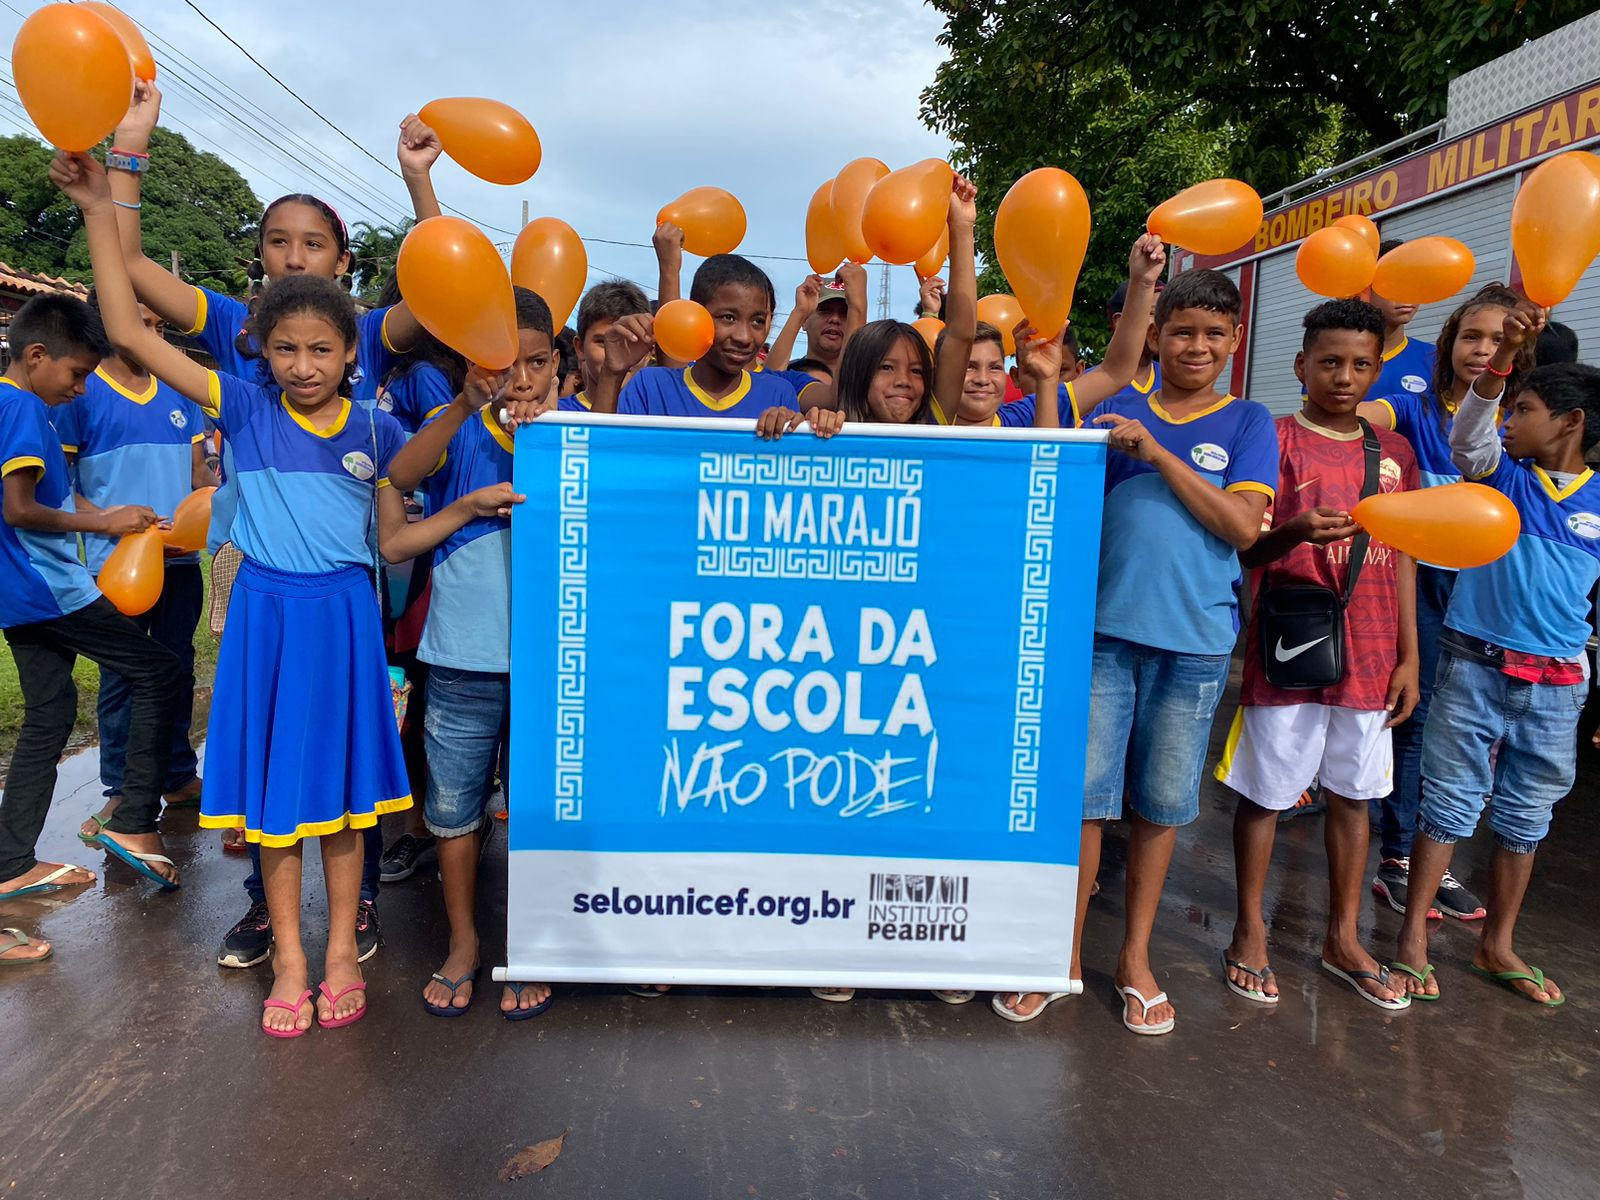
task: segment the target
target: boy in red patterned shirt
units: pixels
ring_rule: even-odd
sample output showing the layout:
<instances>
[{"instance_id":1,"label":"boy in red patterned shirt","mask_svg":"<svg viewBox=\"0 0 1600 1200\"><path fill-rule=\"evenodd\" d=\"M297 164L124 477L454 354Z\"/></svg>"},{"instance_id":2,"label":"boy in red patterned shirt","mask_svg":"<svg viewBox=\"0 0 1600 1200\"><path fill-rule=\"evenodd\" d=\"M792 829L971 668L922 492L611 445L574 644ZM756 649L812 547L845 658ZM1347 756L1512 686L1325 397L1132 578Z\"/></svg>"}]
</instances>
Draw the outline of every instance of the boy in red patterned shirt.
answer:
<instances>
[{"instance_id":1,"label":"boy in red patterned shirt","mask_svg":"<svg viewBox=\"0 0 1600 1200\"><path fill-rule=\"evenodd\" d=\"M1265 657L1287 665L1327 638L1292 638L1267 645L1262 632L1262 596L1282 588L1321 587L1345 596L1355 525L1348 514L1360 498L1367 474L1366 429L1356 410L1382 368L1384 320L1375 306L1349 299L1321 304L1305 317L1303 347L1294 364L1307 396L1301 412L1277 420L1281 479L1258 542L1240 556L1243 567L1254 568L1255 602L1247 637L1241 704L1215 777L1239 793L1234 836L1239 911L1232 941L1222 956L1229 990L1257 1003L1276 1004L1279 993L1268 958L1263 898L1279 810L1289 809L1316 778L1327 799L1326 844L1329 860L1330 912L1321 965L1370 1003L1392 1011L1409 1006L1403 990L1361 945L1356 927L1368 847L1368 800L1387 795L1392 785L1391 729L1407 719L1418 697L1414 561L1375 539L1369 540L1354 590L1344 607L1343 675L1327 687L1286 689L1268 681ZM1409 490L1419 486L1415 457L1405 438L1378 428L1378 492Z\"/></svg>"}]
</instances>

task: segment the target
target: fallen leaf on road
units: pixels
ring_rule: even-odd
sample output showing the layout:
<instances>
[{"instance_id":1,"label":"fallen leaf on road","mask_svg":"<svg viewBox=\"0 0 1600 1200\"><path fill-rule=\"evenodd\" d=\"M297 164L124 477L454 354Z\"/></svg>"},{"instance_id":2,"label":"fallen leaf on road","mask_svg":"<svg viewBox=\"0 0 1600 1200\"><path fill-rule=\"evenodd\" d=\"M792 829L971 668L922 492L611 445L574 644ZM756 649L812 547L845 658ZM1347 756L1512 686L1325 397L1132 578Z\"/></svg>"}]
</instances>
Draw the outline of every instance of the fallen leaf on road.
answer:
<instances>
[{"instance_id":1,"label":"fallen leaf on road","mask_svg":"<svg viewBox=\"0 0 1600 1200\"><path fill-rule=\"evenodd\" d=\"M507 1161L498 1174L501 1182L509 1182L543 1170L552 1164L562 1153L565 1138L569 1130L563 1130L561 1135L524 1148Z\"/></svg>"}]
</instances>

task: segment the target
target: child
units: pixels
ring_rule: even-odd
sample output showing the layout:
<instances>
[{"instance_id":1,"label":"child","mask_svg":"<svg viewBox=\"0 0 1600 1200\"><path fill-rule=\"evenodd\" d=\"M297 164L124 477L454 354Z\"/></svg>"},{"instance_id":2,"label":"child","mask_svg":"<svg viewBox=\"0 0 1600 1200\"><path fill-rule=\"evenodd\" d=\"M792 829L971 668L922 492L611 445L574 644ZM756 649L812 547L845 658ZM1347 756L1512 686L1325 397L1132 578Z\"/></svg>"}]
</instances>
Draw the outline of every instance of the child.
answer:
<instances>
[{"instance_id":1,"label":"child","mask_svg":"<svg viewBox=\"0 0 1600 1200\"><path fill-rule=\"evenodd\" d=\"M1384 343L1382 371L1370 390L1370 396L1381 397L1403 392L1419 396L1428 390L1434 378L1438 351L1430 344L1410 341L1405 330L1416 314L1418 305L1391 302L1370 289L1362 298L1378 309L1384 320ZM1380 256L1404 245L1403 239L1386 239L1380 243Z\"/></svg>"},{"instance_id":2,"label":"child","mask_svg":"<svg viewBox=\"0 0 1600 1200\"><path fill-rule=\"evenodd\" d=\"M1158 986L1149 963L1149 942L1178 829L1198 816L1198 791L1214 710L1225 684L1237 630L1238 553L1254 544L1277 481L1277 444L1272 422L1264 406L1212 391L1240 340L1241 295L1225 274L1193 269L1172 279L1158 299L1149 340L1161 363L1161 387L1149 397L1112 398L1095 409L1089 424L1108 427L1112 456L1108 462L1095 628L1077 913L1080 933L1099 863L1102 822L1120 818L1126 791L1132 810L1127 871L1127 924L1114 981L1124 1004L1123 1024L1135 1034L1165 1034L1176 1025L1172 1006ZM1033 1019L1055 995L998 996L1014 1019ZM1081 937L1075 938L1069 995L1081 991Z\"/></svg>"},{"instance_id":3,"label":"child","mask_svg":"<svg viewBox=\"0 0 1600 1200\"><path fill-rule=\"evenodd\" d=\"M77 697L71 674L78 654L118 672L132 692L122 803L88 841L119 858L168 891L178 886L178 872L164 853L156 822L172 738L171 721L181 669L172 651L153 641L100 594L77 556L78 533L120 536L147 529L160 519L148 506L124 505L81 514L75 511L67 463L46 409L71 402L111 348L97 315L83 300L47 294L29 301L12 318L9 329L10 363L0 381L0 470L4 490L0 553L6 567L6 586L0 590L0 622L15 659L25 710L0 807L0 901L93 883L95 875L82 867L36 860L34 852L55 787L58 760L73 730ZM52 952L48 942L25 939L0 953L6 963L43 960Z\"/></svg>"},{"instance_id":4,"label":"child","mask_svg":"<svg viewBox=\"0 0 1600 1200\"><path fill-rule=\"evenodd\" d=\"M435 1016L452 1017L463 1014L475 998L480 946L474 916L480 837L489 793L485 785L499 758L502 779L508 779L510 679L510 509L503 515L483 515L444 538L434 551L432 598L418 657L429 665L425 739L429 768L424 815L428 832L437 840L439 864L451 934L449 955L422 992L424 1008ZM475 370L461 394L435 415L395 458L390 470L391 484L404 492L425 481L434 510L444 510L483 488L511 487L514 443L502 420L510 403L530 403L546 395L556 369L550 309L537 294L515 288L520 350L505 385ZM551 997L547 984L506 984L499 1007L508 1020L522 1020L546 1011Z\"/></svg>"},{"instance_id":5,"label":"child","mask_svg":"<svg viewBox=\"0 0 1600 1200\"><path fill-rule=\"evenodd\" d=\"M457 507L408 527L399 495L387 485L386 471L404 436L390 415L354 406L346 395L359 341L353 303L337 283L306 273L281 280L262 297L255 326L275 379L270 387L207 370L142 326L118 240L106 174L89 155L57 153L50 176L81 207L108 332L119 347L216 418L232 447L240 502L231 533L244 557L232 592L209 730L211 788L202 799L201 825L223 829L243 822L249 841L259 844L269 917L276 940L273 986L260 1025L270 1037L301 1037L311 1025L313 1002L299 924L302 840L320 836L329 914L325 972L314 1014L324 1029L348 1026L366 1013L356 934L363 853L359 830L411 805L390 696L369 540L374 524L385 556L407 558L452 520L458 527L472 517Z\"/></svg>"},{"instance_id":6,"label":"child","mask_svg":"<svg viewBox=\"0 0 1600 1200\"><path fill-rule=\"evenodd\" d=\"M1368 802L1389 792L1392 775L1391 729L1405 721L1416 701L1415 568L1410 558L1360 534L1348 515L1368 487L1385 494L1418 487L1415 459L1402 436L1363 423L1356 410L1381 367L1384 317L1372 304L1348 300L1323 303L1306 314L1303 346L1293 367L1306 392L1302 412L1278 419L1279 473L1276 496L1257 542L1239 557L1246 568L1258 568L1251 587L1256 601L1246 639L1241 707L1215 777L1239 793L1234 826L1238 908L1233 937L1222 956L1225 982L1234 993L1261 1004L1277 1004L1280 992L1269 964L1263 902L1278 814L1292 807L1314 779L1320 780L1327 805L1326 829L1330 909L1320 964L1371 1003L1392 1012L1409 1006L1401 988L1361 945L1357 928L1369 833ZM1290 640L1264 633L1266 599L1292 588L1320 588L1343 601L1342 676L1324 686L1287 689L1270 681L1263 656L1285 664L1319 648L1314 629Z\"/></svg>"},{"instance_id":7,"label":"child","mask_svg":"<svg viewBox=\"0 0 1600 1200\"><path fill-rule=\"evenodd\" d=\"M561 399L558 406L561 411L589 411L588 391L593 387L605 362L605 335L615 322L626 316L650 315L650 304L641 288L627 280L613 279L595 285L584 296L578 310L576 340L582 385L576 394Z\"/></svg>"},{"instance_id":8,"label":"child","mask_svg":"<svg viewBox=\"0 0 1600 1200\"><path fill-rule=\"evenodd\" d=\"M1113 399L1130 401L1150 395L1161 386L1161 368L1159 360L1147 341L1141 347L1141 354L1132 381L1114 395ZM1113 338L1122 325L1129 289L1129 281L1124 281L1115 290L1107 303L1107 314ZM1154 288L1157 295L1163 290L1164 284L1158 281ZM1094 370L1084 373L1092 375Z\"/></svg>"},{"instance_id":9,"label":"child","mask_svg":"<svg viewBox=\"0 0 1600 1200\"><path fill-rule=\"evenodd\" d=\"M1600 487L1583 461L1586 450L1600 441L1600 371L1574 363L1534 368L1508 389L1506 381L1546 320L1545 312L1523 306L1507 312L1495 352L1458 405L1450 441L1462 474L1505 493L1519 511L1522 533L1507 556L1485 566L1459 572L1445 620L1433 713L1424 736L1422 801L1411 865L1413 885L1393 964L1413 999L1435 1001L1440 993L1427 953L1427 897L1444 876L1457 840L1472 836L1486 805L1495 842L1486 915L1472 962L1473 971L1534 1002L1553 1008L1565 1001L1564 990L1517 954L1512 937L1539 844L1548 833L1553 807L1572 788L1576 766L1576 727L1589 692L1586 647L1591 630L1591 594L1600 573ZM1511 395L1502 446L1497 426L1506 394Z\"/></svg>"},{"instance_id":10,"label":"child","mask_svg":"<svg viewBox=\"0 0 1600 1200\"><path fill-rule=\"evenodd\" d=\"M203 415L196 406L119 354L107 356L85 382L83 394L57 410L54 423L77 480L75 508L89 513L131 502L170 515L194 489L216 485L205 458ZM205 597L198 554L166 555L163 586L154 607L132 620L178 658L182 674L174 689L173 738L163 789L167 804L198 804L201 791L197 758L189 740L194 690L194 636ZM86 832L103 825L122 798L133 691L114 670L101 669L98 705L101 780L108 800ZM83 537L85 562L92 576L98 574L115 547L115 538L86 532ZM141 317L148 328L159 329L154 315L141 307ZM91 290L89 304L97 309L97 298Z\"/></svg>"},{"instance_id":11,"label":"child","mask_svg":"<svg viewBox=\"0 0 1600 1200\"><path fill-rule=\"evenodd\" d=\"M837 386L839 410L847 422L903 424L932 424L932 358L925 341L912 326L891 319L868 323L850 341L841 357Z\"/></svg>"},{"instance_id":12,"label":"child","mask_svg":"<svg viewBox=\"0 0 1600 1200\"><path fill-rule=\"evenodd\" d=\"M159 120L161 94L154 84L138 81L132 104L113 136L113 151L107 161L123 253L137 296L167 324L186 333L218 363L221 372L267 387L274 379L245 304L213 291L188 285L142 253L138 212L142 175L161 166L146 157L151 131ZM274 282L300 273L333 280L351 270L348 231L332 207L316 197L293 193L268 204L260 223L257 252L269 291ZM351 382L352 398L366 408L376 404L378 384L416 340L422 329L404 303L362 315L358 322L358 356ZM252 843L252 871L244 883L251 907L224 937L217 961L225 967L250 967L266 960L272 944L257 853ZM411 114L403 121L396 154L419 221L440 213L428 174L442 147L431 129ZM375 907L383 848L380 831L374 825L363 833L364 862L357 935L363 961L377 952L380 931ZM214 552L227 542L238 496L225 445L224 485L214 497L210 549Z\"/></svg>"},{"instance_id":13,"label":"child","mask_svg":"<svg viewBox=\"0 0 1600 1200\"><path fill-rule=\"evenodd\" d=\"M1472 382L1480 376L1501 338L1505 315L1519 303L1517 295L1497 284L1483 288L1450 315L1440 332L1434 370L1424 391L1404 389L1385 395L1375 391L1360 412L1372 425L1389 428L1403 435L1413 448L1424 487L1460 481L1448 441L1452 417ZM1420 699L1410 720L1395 732L1396 778L1392 793L1377 804L1380 834L1379 869L1372 883L1374 893L1397 911L1404 912L1408 902L1409 858L1421 796L1421 761L1423 736L1431 704L1438 659L1438 643L1457 572L1419 562L1417 572L1417 611ZM1447 914L1461 920L1481 919L1486 911L1478 898L1448 872L1433 900L1433 915ZM1531 366L1531 347L1518 358L1520 367Z\"/></svg>"}]
</instances>

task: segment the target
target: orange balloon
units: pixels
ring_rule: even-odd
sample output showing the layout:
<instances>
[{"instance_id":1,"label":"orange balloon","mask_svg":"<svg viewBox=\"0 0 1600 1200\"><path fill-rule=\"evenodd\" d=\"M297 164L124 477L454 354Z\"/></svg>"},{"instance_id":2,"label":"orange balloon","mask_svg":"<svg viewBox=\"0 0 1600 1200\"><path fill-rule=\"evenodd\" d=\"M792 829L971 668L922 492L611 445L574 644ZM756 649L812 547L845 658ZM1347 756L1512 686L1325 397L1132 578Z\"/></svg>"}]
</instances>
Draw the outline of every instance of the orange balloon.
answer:
<instances>
[{"instance_id":1,"label":"orange balloon","mask_svg":"<svg viewBox=\"0 0 1600 1200\"><path fill-rule=\"evenodd\" d=\"M1361 500L1351 512L1353 520L1377 539L1427 564L1462 569L1480 566L1500 558L1510 550L1520 534L1520 517L1514 505L1503 493L1484 485L1464 482L1410 491L1374 495Z\"/></svg>"},{"instance_id":2,"label":"orange balloon","mask_svg":"<svg viewBox=\"0 0 1600 1200\"><path fill-rule=\"evenodd\" d=\"M938 276L944 267L949 257L949 232L947 224L937 242L916 260L914 269L919 279L930 279Z\"/></svg>"},{"instance_id":3,"label":"orange balloon","mask_svg":"<svg viewBox=\"0 0 1600 1200\"><path fill-rule=\"evenodd\" d=\"M497 100L471 97L454 97L434 100L423 106L417 115L436 132L445 151L465 170L489 182L504 185L520 184L530 178L539 168L542 157L541 141L528 119L515 109Z\"/></svg>"},{"instance_id":4,"label":"orange balloon","mask_svg":"<svg viewBox=\"0 0 1600 1200\"><path fill-rule=\"evenodd\" d=\"M713 187L696 187L660 209L657 222L671 222L684 230L684 249L703 257L734 252L743 240L748 226L745 211L737 198L724 189Z\"/></svg>"},{"instance_id":5,"label":"orange balloon","mask_svg":"<svg viewBox=\"0 0 1600 1200\"><path fill-rule=\"evenodd\" d=\"M1450 237L1428 236L1407 242L1379 258L1371 287L1376 294L1393 302L1405 304L1427 304L1445 300L1462 290L1470 281L1475 268L1475 259L1471 250L1461 242Z\"/></svg>"},{"instance_id":6,"label":"orange balloon","mask_svg":"<svg viewBox=\"0 0 1600 1200\"><path fill-rule=\"evenodd\" d=\"M876 158L864 157L852 161L843 168L833 182L830 193L830 202L836 226L843 238L847 258L856 263L870 262L873 253L865 239L862 229L862 218L867 196L878 182L890 173L888 166Z\"/></svg>"},{"instance_id":7,"label":"orange balloon","mask_svg":"<svg viewBox=\"0 0 1600 1200\"><path fill-rule=\"evenodd\" d=\"M1024 311L1015 296L1004 293L997 293L979 298L976 307L977 321L993 326L1001 333L1005 353L1010 356L1016 352L1014 332L1018 323L1024 319Z\"/></svg>"},{"instance_id":8,"label":"orange balloon","mask_svg":"<svg viewBox=\"0 0 1600 1200\"><path fill-rule=\"evenodd\" d=\"M884 262L900 265L912 263L937 243L941 229L947 228L953 171L949 164L936 158L929 158L911 166L890 172L875 184L866 196L861 219L862 236L871 252Z\"/></svg>"},{"instance_id":9,"label":"orange balloon","mask_svg":"<svg viewBox=\"0 0 1600 1200\"><path fill-rule=\"evenodd\" d=\"M1588 152L1571 152L1558 155L1537 166L1524 180L1514 202L1511 220L1512 244L1521 273L1524 293L1536 304L1548 307L1564 301L1600 251L1600 159Z\"/></svg>"},{"instance_id":10,"label":"orange balloon","mask_svg":"<svg viewBox=\"0 0 1600 1200\"><path fill-rule=\"evenodd\" d=\"M809 202L805 222L805 231L807 258L813 271L821 276L831 273L843 262L846 248L842 233L838 229L831 206L830 199L833 184L831 180L820 185Z\"/></svg>"},{"instance_id":11,"label":"orange balloon","mask_svg":"<svg viewBox=\"0 0 1600 1200\"><path fill-rule=\"evenodd\" d=\"M402 244L396 265L399 287L411 312L430 333L472 362L494 372L509 368L517 357L519 342L511 281L504 262L487 236L466 220L452 216L436 216L420 222L408 232Z\"/></svg>"},{"instance_id":12,"label":"orange balloon","mask_svg":"<svg viewBox=\"0 0 1600 1200\"><path fill-rule=\"evenodd\" d=\"M712 346L715 336L714 324L711 316L705 307L691 300L677 299L662 305L655 314L653 328L656 343L665 356L676 361L692 363L702 357Z\"/></svg>"},{"instance_id":13,"label":"orange balloon","mask_svg":"<svg viewBox=\"0 0 1600 1200\"><path fill-rule=\"evenodd\" d=\"M1046 338L1059 334L1066 325L1072 305L1074 290L1089 241L1091 221L1087 196L1075 177L1056 167L1043 167L1030 172L1015 182L1000 203L994 225L994 245L1000 265L1027 318ZM1010 325L1001 330L1010 335ZM1015 350L1008 344L1007 354Z\"/></svg>"},{"instance_id":14,"label":"orange balloon","mask_svg":"<svg viewBox=\"0 0 1600 1200\"><path fill-rule=\"evenodd\" d=\"M1338 299L1359 296L1371 286L1377 266L1377 255L1360 232L1349 227L1329 226L1315 232L1303 241L1296 255L1296 272L1306 288L1320 295Z\"/></svg>"},{"instance_id":15,"label":"orange balloon","mask_svg":"<svg viewBox=\"0 0 1600 1200\"><path fill-rule=\"evenodd\" d=\"M84 5L57 3L36 10L23 22L12 47L12 68L16 89L28 114L46 140L62 150L77 152L89 150L110 135L128 108L132 96L133 72L128 50L114 27L102 16Z\"/></svg>"},{"instance_id":16,"label":"orange balloon","mask_svg":"<svg viewBox=\"0 0 1600 1200\"><path fill-rule=\"evenodd\" d=\"M921 336L926 343L930 351L934 351L939 334L945 329L945 322L935 317L929 316L924 316L915 321L912 326Z\"/></svg>"},{"instance_id":17,"label":"orange balloon","mask_svg":"<svg viewBox=\"0 0 1600 1200\"><path fill-rule=\"evenodd\" d=\"M1188 188L1157 207L1147 219L1147 229L1165 240L1202 255L1219 255L1238 249L1253 238L1262 223L1263 207L1259 196L1248 184L1232 179L1215 179Z\"/></svg>"},{"instance_id":18,"label":"orange balloon","mask_svg":"<svg viewBox=\"0 0 1600 1200\"><path fill-rule=\"evenodd\" d=\"M147 612L158 601L164 582L163 531L153 527L140 532L128 534L121 538L101 569L97 582L102 593L125 615L136 616Z\"/></svg>"},{"instance_id":19,"label":"orange balloon","mask_svg":"<svg viewBox=\"0 0 1600 1200\"><path fill-rule=\"evenodd\" d=\"M162 539L166 546L187 553L204 549L207 543L211 518L213 496L218 488L206 487L191 492L177 507L173 515L170 528L162 532Z\"/></svg>"},{"instance_id":20,"label":"orange balloon","mask_svg":"<svg viewBox=\"0 0 1600 1200\"><path fill-rule=\"evenodd\" d=\"M1381 253L1381 237L1378 227L1369 217L1359 214L1348 214L1333 221L1333 227L1349 229L1360 235L1370 248L1375 258Z\"/></svg>"},{"instance_id":21,"label":"orange balloon","mask_svg":"<svg viewBox=\"0 0 1600 1200\"><path fill-rule=\"evenodd\" d=\"M536 292L550 307L554 327L559 330L565 326L582 293L588 270L587 254L582 241L570 225L554 217L542 217L529 222L514 242L511 260L511 279L513 284Z\"/></svg>"},{"instance_id":22,"label":"orange balloon","mask_svg":"<svg viewBox=\"0 0 1600 1200\"><path fill-rule=\"evenodd\" d=\"M127 14L114 6L93 0L78 0L79 6L97 13L107 21L117 33L127 50L134 75L142 81L153 81L156 77L156 66L150 49L140 29Z\"/></svg>"}]
</instances>

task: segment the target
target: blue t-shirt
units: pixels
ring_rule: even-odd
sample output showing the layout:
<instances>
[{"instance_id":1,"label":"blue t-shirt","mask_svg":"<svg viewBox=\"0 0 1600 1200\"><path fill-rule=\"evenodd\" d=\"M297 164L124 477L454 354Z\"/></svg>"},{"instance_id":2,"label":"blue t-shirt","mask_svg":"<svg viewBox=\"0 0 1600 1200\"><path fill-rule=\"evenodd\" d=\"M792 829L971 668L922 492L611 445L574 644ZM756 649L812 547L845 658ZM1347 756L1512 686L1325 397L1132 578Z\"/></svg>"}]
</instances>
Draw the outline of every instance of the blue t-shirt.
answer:
<instances>
[{"instance_id":1,"label":"blue t-shirt","mask_svg":"<svg viewBox=\"0 0 1600 1200\"><path fill-rule=\"evenodd\" d=\"M1459 482L1462 474L1453 461L1449 443L1454 414L1444 413L1442 421L1433 401L1432 386L1419 393L1407 390L1389 393L1371 392L1373 402L1385 406L1391 414L1391 427L1410 442L1416 456L1422 485L1426 487Z\"/></svg>"},{"instance_id":2,"label":"blue t-shirt","mask_svg":"<svg viewBox=\"0 0 1600 1200\"><path fill-rule=\"evenodd\" d=\"M774 406L796 408L799 401L793 387L777 374L743 372L741 383L724 398L712 398L692 380L690 368L647 367L637 372L623 388L618 401L617 411L622 414L686 417L756 418Z\"/></svg>"},{"instance_id":3,"label":"blue t-shirt","mask_svg":"<svg viewBox=\"0 0 1600 1200\"><path fill-rule=\"evenodd\" d=\"M510 520L497 517L476 517L434 550L430 606L417 657L431 664L466 670L502 673L510 671ZM466 420L450 441L441 465L424 481L432 510L437 512L470 492L513 479L513 436L497 424L488 406L477 415Z\"/></svg>"},{"instance_id":4,"label":"blue t-shirt","mask_svg":"<svg viewBox=\"0 0 1600 1200\"><path fill-rule=\"evenodd\" d=\"M804 397L807 388L818 386L820 382L807 372L784 369L768 371L763 364L758 363L755 370L759 374L765 374L788 382L801 402L801 411L805 408Z\"/></svg>"},{"instance_id":5,"label":"blue t-shirt","mask_svg":"<svg viewBox=\"0 0 1600 1200\"><path fill-rule=\"evenodd\" d=\"M69 615L94 602L100 594L79 558L76 534L22 530L0 520L0 563L4 563L5 583L0 589L0 628L12 628ZM34 494L40 505L75 512L71 481L65 456L43 400L8 379L0 376L0 479L22 469L39 473Z\"/></svg>"},{"instance_id":6,"label":"blue t-shirt","mask_svg":"<svg viewBox=\"0 0 1600 1200\"><path fill-rule=\"evenodd\" d=\"M446 374L435 365L417 361L393 378L378 397L377 406L392 415L408 435L413 434L439 411L454 401L456 392Z\"/></svg>"},{"instance_id":7,"label":"blue t-shirt","mask_svg":"<svg viewBox=\"0 0 1600 1200\"><path fill-rule=\"evenodd\" d=\"M579 411L586 412L591 411L591 406L585 392L581 391L571 396L560 398L558 402L558 411Z\"/></svg>"},{"instance_id":8,"label":"blue t-shirt","mask_svg":"<svg viewBox=\"0 0 1600 1200\"><path fill-rule=\"evenodd\" d=\"M64 450L76 456L77 491L98 508L129 504L144 505L169 518L193 489L193 445L204 440L204 417L198 406L152 376L145 391L135 394L98 369L86 382L83 394L56 410L53 421ZM98 574L117 543L117 538L95 534L83 535L86 563L91 574ZM168 563L195 563L197 554L168 558Z\"/></svg>"},{"instance_id":9,"label":"blue t-shirt","mask_svg":"<svg viewBox=\"0 0 1600 1200\"><path fill-rule=\"evenodd\" d=\"M1006 427L1030 427L1034 424L1037 396L1030 394L1017 400L1002 404L991 424ZM1061 428L1077 428L1083 424L1073 384L1069 382L1058 384L1058 419Z\"/></svg>"},{"instance_id":10,"label":"blue t-shirt","mask_svg":"<svg viewBox=\"0 0 1600 1200\"><path fill-rule=\"evenodd\" d=\"M1415 342L1403 336L1400 344L1383 355L1382 369L1377 380L1369 390L1369 395L1379 397L1402 393L1419 396L1432 390L1437 353L1436 347L1427 343Z\"/></svg>"},{"instance_id":11,"label":"blue t-shirt","mask_svg":"<svg viewBox=\"0 0 1600 1200\"><path fill-rule=\"evenodd\" d=\"M317 431L291 406L279 388L248 383L233 376L212 371L210 396L205 410L217 419L231 452L231 468L239 499L230 538L245 556L275 569L306 574L326 573L351 565L372 566L370 533L376 526L376 492L388 484L387 473L392 459L405 442L405 435L391 415L343 401L340 417L326 430Z\"/></svg>"},{"instance_id":12,"label":"blue t-shirt","mask_svg":"<svg viewBox=\"0 0 1600 1200\"><path fill-rule=\"evenodd\" d=\"M1503 455L1494 470L1476 481L1503 492L1517 508L1521 521L1521 534L1507 555L1489 564L1459 572L1446 617L1446 626L1464 635L1523 653L1573 659L1583 653L1592 630L1590 594L1600 576L1600 484L1588 469L1562 489L1537 465L1516 462Z\"/></svg>"},{"instance_id":13,"label":"blue t-shirt","mask_svg":"<svg viewBox=\"0 0 1600 1200\"><path fill-rule=\"evenodd\" d=\"M1156 648L1188 654L1219 655L1231 652L1238 632L1236 587L1241 575L1235 548L1205 528L1150 465L1113 450L1107 459L1096 627L1097 633ZM1229 396L1197 414L1177 420L1168 417L1157 396L1123 399L1116 395L1096 408L1086 424L1107 413L1141 420L1158 443L1216 486L1231 491L1254 491L1272 498L1278 481L1278 446L1274 422L1264 405Z\"/></svg>"},{"instance_id":14,"label":"blue t-shirt","mask_svg":"<svg viewBox=\"0 0 1600 1200\"><path fill-rule=\"evenodd\" d=\"M1111 396L1105 403L1143 400L1159 392L1161 384L1161 370L1159 361L1152 361L1147 374L1142 378L1137 378Z\"/></svg>"}]
</instances>

